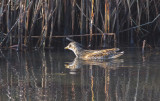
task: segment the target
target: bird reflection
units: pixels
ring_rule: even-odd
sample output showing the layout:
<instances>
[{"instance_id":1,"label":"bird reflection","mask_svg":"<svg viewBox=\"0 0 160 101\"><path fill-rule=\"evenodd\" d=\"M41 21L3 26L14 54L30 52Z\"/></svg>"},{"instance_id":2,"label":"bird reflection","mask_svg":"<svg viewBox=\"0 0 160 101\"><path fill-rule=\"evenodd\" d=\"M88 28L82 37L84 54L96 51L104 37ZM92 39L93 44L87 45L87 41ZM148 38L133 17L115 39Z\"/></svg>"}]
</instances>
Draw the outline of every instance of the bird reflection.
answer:
<instances>
[{"instance_id":1,"label":"bird reflection","mask_svg":"<svg viewBox=\"0 0 160 101\"><path fill-rule=\"evenodd\" d=\"M65 62L65 68L70 69L70 73L73 74L75 74L77 70L85 66L96 66L104 68L113 69L115 69L122 66L123 65L122 62L123 64L123 59L119 59L109 60L82 60L78 58L76 58L71 62Z\"/></svg>"}]
</instances>

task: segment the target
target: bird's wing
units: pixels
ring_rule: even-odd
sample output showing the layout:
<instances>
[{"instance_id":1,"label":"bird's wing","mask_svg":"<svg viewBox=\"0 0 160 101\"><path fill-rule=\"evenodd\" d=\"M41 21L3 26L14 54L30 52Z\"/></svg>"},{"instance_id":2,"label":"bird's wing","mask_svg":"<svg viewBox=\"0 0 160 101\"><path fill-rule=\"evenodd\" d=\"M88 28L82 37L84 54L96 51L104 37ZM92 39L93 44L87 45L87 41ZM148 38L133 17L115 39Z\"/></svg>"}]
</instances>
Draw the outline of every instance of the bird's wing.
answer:
<instances>
[{"instance_id":1,"label":"bird's wing","mask_svg":"<svg viewBox=\"0 0 160 101\"><path fill-rule=\"evenodd\" d=\"M117 53L115 52L119 50L118 48L111 48L113 49L109 49L97 50L86 50L84 54L85 54L83 58L87 58L85 59L89 58L93 58L104 57Z\"/></svg>"}]
</instances>

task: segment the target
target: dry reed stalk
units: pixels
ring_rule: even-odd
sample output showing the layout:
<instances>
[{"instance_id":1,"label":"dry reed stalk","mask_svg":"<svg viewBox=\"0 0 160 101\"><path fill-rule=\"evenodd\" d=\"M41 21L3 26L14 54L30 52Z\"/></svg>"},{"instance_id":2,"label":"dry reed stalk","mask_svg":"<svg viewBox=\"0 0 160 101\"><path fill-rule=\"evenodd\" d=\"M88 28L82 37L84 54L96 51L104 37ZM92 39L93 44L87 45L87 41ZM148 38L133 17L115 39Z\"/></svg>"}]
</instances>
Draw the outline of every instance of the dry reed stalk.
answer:
<instances>
[{"instance_id":1,"label":"dry reed stalk","mask_svg":"<svg viewBox=\"0 0 160 101\"><path fill-rule=\"evenodd\" d=\"M138 28L139 27L145 26L151 24L152 24L156 21L157 21L159 17L160 19L160 14L158 14L152 21L142 24L138 26L130 27L132 28L125 29L119 32L122 32L120 33L127 31Z\"/></svg>"},{"instance_id":2,"label":"dry reed stalk","mask_svg":"<svg viewBox=\"0 0 160 101\"><path fill-rule=\"evenodd\" d=\"M3 10L4 0L2 0L0 6L1 4L0 9L0 29L2 29L2 25L3 21L2 23Z\"/></svg>"},{"instance_id":3,"label":"dry reed stalk","mask_svg":"<svg viewBox=\"0 0 160 101\"><path fill-rule=\"evenodd\" d=\"M72 1L72 9L71 13L72 17L72 35L74 33L74 29L75 19L75 2L77 1L73 0Z\"/></svg>"},{"instance_id":4,"label":"dry reed stalk","mask_svg":"<svg viewBox=\"0 0 160 101\"><path fill-rule=\"evenodd\" d=\"M18 23L18 45L17 50L22 50L22 42L23 38L22 40L23 28L23 24L22 26L23 22L23 5L22 0L21 0L19 4L21 5L19 5L20 9L20 14L18 15L20 15Z\"/></svg>"},{"instance_id":5,"label":"dry reed stalk","mask_svg":"<svg viewBox=\"0 0 160 101\"><path fill-rule=\"evenodd\" d=\"M53 17L54 16L50 17L52 18L51 21L51 27L50 34L49 43L49 47L51 47L51 45L53 33L56 20L56 19L53 18L56 16ZM55 11L55 15L56 15L57 11L56 13L55 10L56 12L57 7L56 6L53 12L51 13L53 14Z\"/></svg>"},{"instance_id":6,"label":"dry reed stalk","mask_svg":"<svg viewBox=\"0 0 160 101\"><path fill-rule=\"evenodd\" d=\"M43 44L43 49L46 45L46 41L45 43L47 36L48 29L49 25L48 27L49 21L51 21L51 26L49 40L49 47L51 47L51 43L53 30L54 25L55 21L55 18L54 20L53 15L57 7L56 6L53 10L53 6L51 9L50 5L52 4L54 3L52 2L51 4L49 3L47 4L46 2L48 1L45 1L45 16L44 14L45 19L44 17L45 20L44 25L45 23L43 30L42 31L41 38L39 40L40 45L39 46L40 48Z\"/></svg>"},{"instance_id":7,"label":"dry reed stalk","mask_svg":"<svg viewBox=\"0 0 160 101\"><path fill-rule=\"evenodd\" d=\"M83 13L82 11L78 4L75 5L79 8L78 9L82 12L83 16L87 19L86 20L91 22L91 18L90 20L85 13L84 15L84 11ZM99 32L103 34L103 31L98 27L96 27L98 26L93 23L93 25ZM86 21L86 23L87 23L87 22ZM86 24L86 26L87 26L87 25ZM87 29L86 28L86 30L87 30Z\"/></svg>"},{"instance_id":8,"label":"dry reed stalk","mask_svg":"<svg viewBox=\"0 0 160 101\"><path fill-rule=\"evenodd\" d=\"M48 1L49 0L45 0L45 6L44 4L45 9L44 13L45 11L45 31L43 37L44 37L43 40L43 47L44 49L46 44L45 40L47 36L48 28L48 12L49 14L48 7L48 3L47 5Z\"/></svg>"},{"instance_id":9,"label":"dry reed stalk","mask_svg":"<svg viewBox=\"0 0 160 101\"><path fill-rule=\"evenodd\" d=\"M29 33L29 37L27 41L27 44L30 44L31 42L30 43L31 37L33 34L35 29L35 25L38 18L38 16L40 13L42 7L42 3L41 0L37 1L39 0L37 0L34 5L36 5L34 9L33 8L33 12L34 10L31 24L31 27L29 28L31 28Z\"/></svg>"},{"instance_id":10,"label":"dry reed stalk","mask_svg":"<svg viewBox=\"0 0 160 101\"><path fill-rule=\"evenodd\" d=\"M155 12L156 14L154 15L158 15L160 12L159 13L160 4L160 0L158 3L154 0L154 4ZM154 32L156 29L157 28L159 28L160 30L160 20L158 24L157 22L154 28Z\"/></svg>"},{"instance_id":11,"label":"dry reed stalk","mask_svg":"<svg viewBox=\"0 0 160 101\"><path fill-rule=\"evenodd\" d=\"M100 6L100 2L101 1L97 0L95 2L95 25L98 25L99 23L99 14L100 8L99 10ZM97 28L95 31L97 32Z\"/></svg>"},{"instance_id":12,"label":"dry reed stalk","mask_svg":"<svg viewBox=\"0 0 160 101\"><path fill-rule=\"evenodd\" d=\"M7 34L3 39L0 44L1 47L3 47L4 43L7 39L9 36L11 32L17 24L19 20L18 18L17 20L13 26L12 26L10 30Z\"/></svg>"},{"instance_id":13,"label":"dry reed stalk","mask_svg":"<svg viewBox=\"0 0 160 101\"><path fill-rule=\"evenodd\" d=\"M23 14L19 14L16 20L12 26L9 31L3 39L0 44L1 47L3 47L3 46L10 35L10 34L13 30L18 24L20 21L20 17L22 17L23 17L26 12L21 13ZM29 5L24 9L29 9L32 3L30 1ZM19 7L19 6L18 5L18 7ZM20 16L20 15L21 15L22 16Z\"/></svg>"},{"instance_id":14,"label":"dry reed stalk","mask_svg":"<svg viewBox=\"0 0 160 101\"><path fill-rule=\"evenodd\" d=\"M144 49L146 44L146 40L143 40L142 49L142 53L144 56Z\"/></svg>"},{"instance_id":15,"label":"dry reed stalk","mask_svg":"<svg viewBox=\"0 0 160 101\"><path fill-rule=\"evenodd\" d=\"M8 1L7 6L7 20L6 18L7 22L7 32L9 32L11 25L10 15L11 13L10 14L11 10L10 4L11 5L10 1ZM11 35L12 36L11 33L8 40L7 41L8 43L9 39L11 39ZM10 44L11 46L11 43Z\"/></svg>"},{"instance_id":16,"label":"dry reed stalk","mask_svg":"<svg viewBox=\"0 0 160 101\"><path fill-rule=\"evenodd\" d=\"M108 36L113 36L114 42L114 47L116 47L117 40L116 39L116 34L114 33L102 33L104 34L100 33L95 33L97 34L92 34L92 36L103 36L101 35L105 36L103 35ZM76 37L87 37L91 35L89 34L85 34L81 35L66 35L56 36L52 36L52 38L63 38ZM40 38L42 36L30 36L33 38ZM49 37L51 36L47 37L45 38L51 38ZM72 41L73 41L73 40L72 39Z\"/></svg>"},{"instance_id":17,"label":"dry reed stalk","mask_svg":"<svg viewBox=\"0 0 160 101\"><path fill-rule=\"evenodd\" d=\"M149 22L150 16L149 10L150 12L149 7L149 2L151 1L147 0L146 1L146 13L148 22Z\"/></svg>"},{"instance_id":18,"label":"dry reed stalk","mask_svg":"<svg viewBox=\"0 0 160 101\"><path fill-rule=\"evenodd\" d=\"M10 7L11 10L10 12L11 12L11 15L10 15L11 17L10 17L10 20L11 20L11 25L10 25L10 29L13 24L14 24L14 17L11 16L14 16L14 13L12 12L15 11L14 2L13 1L11 1L11 7ZM10 46L13 44L13 38L12 37L14 33L10 34L10 38L9 38L10 43L9 42ZM12 11L12 10L14 10Z\"/></svg>"},{"instance_id":19,"label":"dry reed stalk","mask_svg":"<svg viewBox=\"0 0 160 101\"><path fill-rule=\"evenodd\" d=\"M40 46L44 47L44 41L46 28L46 21L45 23L46 19L46 15L45 15L47 11L44 10L46 9L45 6L46 2L45 4L44 0L41 1L42 5L41 15L42 13L41 17L42 15L42 20L41 24L42 22L41 26L42 30L41 31L40 37L37 43L36 47L40 47L38 48L42 47Z\"/></svg>"},{"instance_id":20,"label":"dry reed stalk","mask_svg":"<svg viewBox=\"0 0 160 101\"><path fill-rule=\"evenodd\" d=\"M62 7L61 0L57 0L56 6L57 4L58 8L58 16L57 14L58 18L58 30L60 30L61 26L61 13Z\"/></svg>"},{"instance_id":21,"label":"dry reed stalk","mask_svg":"<svg viewBox=\"0 0 160 101\"><path fill-rule=\"evenodd\" d=\"M141 10L142 12L140 5L139 7L140 3L139 5L139 0L135 1L137 2L137 23L139 27L141 20ZM140 28L136 29L138 30L139 33Z\"/></svg>"},{"instance_id":22,"label":"dry reed stalk","mask_svg":"<svg viewBox=\"0 0 160 101\"><path fill-rule=\"evenodd\" d=\"M129 13L128 16L128 24L127 22L128 27L130 27L131 19L132 19L131 12L131 2L128 0L127 0L128 10L129 10L128 13ZM130 38L129 35L128 33L128 35L128 43Z\"/></svg>"},{"instance_id":23,"label":"dry reed stalk","mask_svg":"<svg viewBox=\"0 0 160 101\"><path fill-rule=\"evenodd\" d=\"M105 33L109 32L109 27L110 17L108 16L110 16L109 12L110 14L109 4L108 0L105 0L105 27L104 25L105 32L104 30Z\"/></svg>"},{"instance_id":24,"label":"dry reed stalk","mask_svg":"<svg viewBox=\"0 0 160 101\"><path fill-rule=\"evenodd\" d=\"M90 15L91 13L90 18L90 37L89 46L91 46L92 36L93 32L93 28L94 16L94 10L93 12L94 4L94 0L91 0L91 11Z\"/></svg>"},{"instance_id":25,"label":"dry reed stalk","mask_svg":"<svg viewBox=\"0 0 160 101\"><path fill-rule=\"evenodd\" d=\"M52 16L51 23L51 27L49 39L49 47L51 47L52 38L53 32L54 22L54 18Z\"/></svg>"},{"instance_id":26,"label":"dry reed stalk","mask_svg":"<svg viewBox=\"0 0 160 101\"><path fill-rule=\"evenodd\" d=\"M116 34L119 35L119 30L120 26L119 21L119 4L118 0L116 0L116 17L117 21L116 26Z\"/></svg>"},{"instance_id":27,"label":"dry reed stalk","mask_svg":"<svg viewBox=\"0 0 160 101\"><path fill-rule=\"evenodd\" d=\"M0 17L2 17L3 13L4 4L4 0L2 0L0 3L1 3L0 6L1 4L0 11Z\"/></svg>"},{"instance_id":28,"label":"dry reed stalk","mask_svg":"<svg viewBox=\"0 0 160 101\"><path fill-rule=\"evenodd\" d=\"M49 47L51 47L52 38L54 25L55 23L54 24L55 21L53 16L52 14L51 21L51 26L49 38ZM51 9L51 13L53 10L54 6L53 6L55 2L53 1L51 1L50 4L51 6L52 4Z\"/></svg>"},{"instance_id":29,"label":"dry reed stalk","mask_svg":"<svg viewBox=\"0 0 160 101\"><path fill-rule=\"evenodd\" d=\"M105 18L104 27L104 31L105 33L109 32L109 28L111 27L109 27L110 17L108 16L110 16L109 12L110 14L109 4L108 0L105 0ZM101 39L102 40L103 40L103 48L104 47L106 47L106 36L104 34ZM101 42L102 42L102 41L101 41Z\"/></svg>"},{"instance_id":30,"label":"dry reed stalk","mask_svg":"<svg viewBox=\"0 0 160 101\"><path fill-rule=\"evenodd\" d=\"M29 21L30 17L31 9L28 9L27 13L25 19L26 17L25 22L25 32L24 45L27 45L27 39L28 41L27 36L29 32ZM25 7L30 3L28 2L32 2L29 0L25 0L25 6L23 7L27 8ZM26 8L25 11L26 13Z\"/></svg>"},{"instance_id":31,"label":"dry reed stalk","mask_svg":"<svg viewBox=\"0 0 160 101\"><path fill-rule=\"evenodd\" d=\"M0 6L0 34L3 35L3 28L2 30L3 24L3 19L2 21L3 17L3 10L4 0L2 0L0 3L1 3ZM0 39L2 40L1 36Z\"/></svg>"},{"instance_id":32,"label":"dry reed stalk","mask_svg":"<svg viewBox=\"0 0 160 101\"><path fill-rule=\"evenodd\" d=\"M110 13L112 13L111 16L112 20L111 18L111 24L112 22L110 30L112 31L110 32L114 32L114 30L116 22L116 9L115 9Z\"/></svg>"},{"instance_id":33,"label":"dry reed stalk","mask_svg":"<svg viewBox=\"0 0 160 101\"><path fill-rule=\"evenodd\" d=\"M83 24L84 20L83 22L84 18L83 16L84 8L84 0L81 0L81 15L80 28L80 34L84 33L83 32L83 30L84 22Z\"/></svg>"},{"instance_id":34,"label":"dry reed stalk","mask_svg":"<svg viewBox=\"0 0 160 101\"><path fill-rule=\"evenodd\" d=\"M89 0L86 0L86 6L85 4L86 11L86 15L85 13L86 17L85 15L86 19L86 33L89 33L88 28L89 25L87 17L88 19L89 17L89 5L88 7L89 3ZM77 7L80 9L80 7L78 5ZM82 11L81 10L81 12L82 12ZM89 20L90 20L90 19L89 18Z\"/></svg>"},{"instance_id":35,"label":"dry reed stalk","mask_svg":"<svg viewBox=\"0 0 160 101\"><path fill-rule=\"evenodd\" d=\"M95 25L98 26L99 24L99 12L100 8L99 10L100 6L100 1L99 0L95 0ZM98 37L96 35L95 39L95 43L99 42L98 41ZM95 29L95 33L99 30Z\"/></svg>"},{"instance_id":36,"label":"dry reed stalk","mask_svg":"<svg viewBox=\"0 0 160 101\"><path fill-rule=\"evenodd\" d=\"M81 6L80 19L79 23L80 25L80 34L82 35L83 34L83 30L85 25L84 24L84 18L83 13L85 9L85 7L84 9L85 4L84 0L81 0ZM81 36L81 44L83 40ZM77 7L77 4L76 5Z\"/></svg>"}]
</instances>

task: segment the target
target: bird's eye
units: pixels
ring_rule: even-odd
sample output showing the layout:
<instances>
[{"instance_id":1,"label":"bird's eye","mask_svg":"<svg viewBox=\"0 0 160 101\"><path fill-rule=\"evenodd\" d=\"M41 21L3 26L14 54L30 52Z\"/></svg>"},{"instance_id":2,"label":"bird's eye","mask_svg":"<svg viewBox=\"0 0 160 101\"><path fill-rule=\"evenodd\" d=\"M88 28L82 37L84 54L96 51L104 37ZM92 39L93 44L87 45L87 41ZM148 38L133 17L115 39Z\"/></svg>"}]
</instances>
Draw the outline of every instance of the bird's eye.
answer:
<instances>
[{"instance_id":1,"label":"bird's eye","mask_svg":"<svg viewBox=\"0 0 160 101\"><path fill-rule=\"evenodd\" d=\"M71 47L71 45L68 46Z\"/></svg>"}]
</instances>

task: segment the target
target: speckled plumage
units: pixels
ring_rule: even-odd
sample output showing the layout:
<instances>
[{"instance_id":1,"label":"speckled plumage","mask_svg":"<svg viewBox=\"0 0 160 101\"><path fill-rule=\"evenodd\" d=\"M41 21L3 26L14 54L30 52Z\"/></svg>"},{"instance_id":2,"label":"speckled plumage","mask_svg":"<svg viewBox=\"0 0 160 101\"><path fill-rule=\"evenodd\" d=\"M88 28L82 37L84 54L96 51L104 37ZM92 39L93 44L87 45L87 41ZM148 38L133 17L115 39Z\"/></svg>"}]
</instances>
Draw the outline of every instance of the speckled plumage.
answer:
<instances>
[{"instance_id":1,"label":"speckled plumage","mask_svg":"<svg viewBox=\"0 0 160 101\"><path fill-rule=\"evenodd\" d=\"M69 45L64 48L67 49L68 49L73 51L76 56L77 57L84 60L100 59L107 59L116 58L124 54L124 52L116 52L119 51L119 48L106 49L98 50L86 50L81 47L80 46L77 42L72 42L68 44Z\"/></svg>"}]
</instances>

